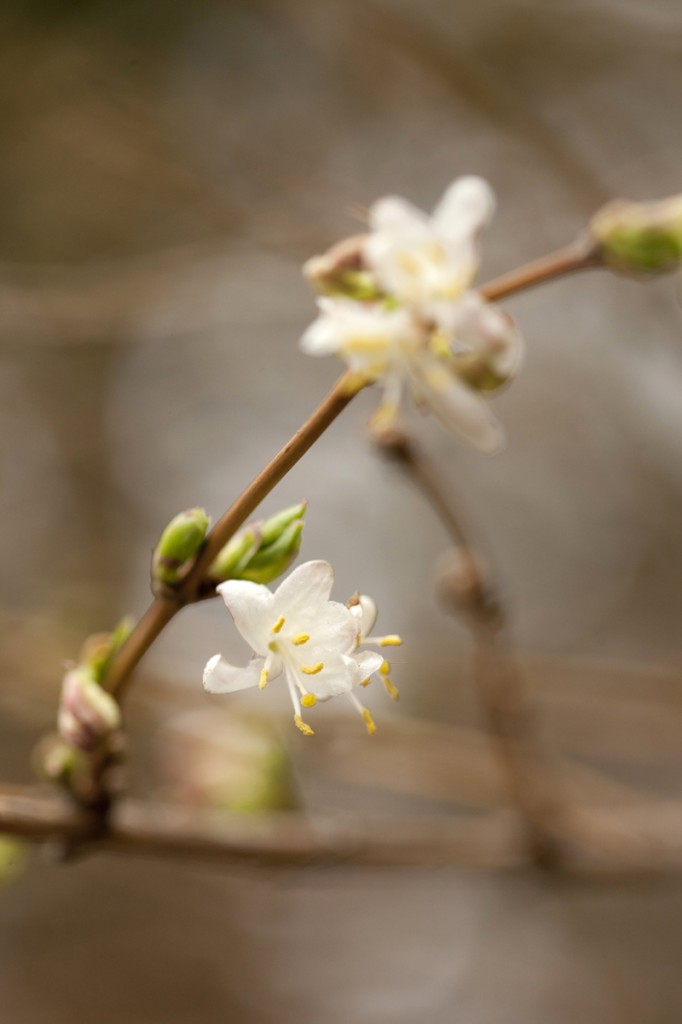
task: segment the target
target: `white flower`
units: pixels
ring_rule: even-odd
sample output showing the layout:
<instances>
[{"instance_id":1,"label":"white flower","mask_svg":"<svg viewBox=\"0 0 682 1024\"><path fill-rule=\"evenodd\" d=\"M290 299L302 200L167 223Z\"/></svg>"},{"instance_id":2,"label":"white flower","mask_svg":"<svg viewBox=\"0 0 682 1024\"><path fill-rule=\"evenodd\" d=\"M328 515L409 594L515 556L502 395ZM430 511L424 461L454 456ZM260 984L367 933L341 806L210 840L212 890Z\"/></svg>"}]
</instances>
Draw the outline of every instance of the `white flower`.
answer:
<instances>
[{"instance_id":1,"label":"white flower","mask_svg":"<svg viewBox=\"0 0 682 1024\"><path fill-rule=\"evenodd\" d=\"M494 212L494 196L488 184L481 178L471 176L458 179L448 188L431 217L402 198L386 197L376 202L370 209L370 230L363 248L365 258L385 292L414 309L423 318L449 330L452 303L469 288L478 268L478 236Z\"/></svg>"},{"instance_id":2,"label":"white flower","mask_svg":"<svg viewBox=\"0 0 682 1024\"><path fill-rule=\"evenodd\" d=\"M377 643L383 646L401 643L399 636L367 637L362 608L374 607L369 598L361 598L352 609L329 599L334 577L333 569L326 561L311 561L298 568L272 593L266 586L232 579L220 585L218 589L239 631L254 652L251 662L245 667L233 667L219 655L209 659L204 672L204 688L211 693L228 693L252 687L263 689L273 679L284 673L294 710L294 722L305 735L314 732L301 716L301 709L343 694L347 695L361 714L370 733L376 730L370 714L352 691L370 679L373 673L385 671L383 656L375 652L358 650L360 643Z\"/></svg>"},{"instance_id":3,"label":"white flower","mask_svg":"<svg viewBox=\"0 0 682 1024\"><path fill-rule=\"evenodd\" d=\"M314 355L338 354L352 369L370 379L384 381L384 396L373 425L384 430L397 417L405 390L421 405L430 408L444 424L483 451L491 453L500 449L504 436L483 395L507 381L519 367L523 351L522 339L512 319L469 289L478 266L478 236L492 214L495 202L490 188L481 178L467 177L454 181L430 217L401 198L390 197L379 200L370 210L370 234L353 239L353 251L363 274L375 283L365 289L370 298L363 301L357 294L319 299L320 315L301 338L302 351ZM340 289L345 279L340 271L331 275Z\"/></svg>"},{"instance_id":4,"label":"white flower","mask_svg":"<svg viewBox=\"0 0 682 1024\"><path fill-rule=\"evenodd\" d=\"M388 310L378 304L367 305L346 299L319 299L320 314L301 339L301 349L309 355L338 354L354 370L365 374L371 379L383 381L384 392L381 404L374 418L376 428L388 427L397 418L406 388L417 403L430 409L445 426L459 434L482 451L491 453L500 449L503 438L502 432L486 401L479 392L460 378L452 351L446 346L441 335L426 331L405 308ZM466 306L457 313L466 329L467 337L480 343L489 329L474 313L472 296L467 296ZM503 316L480 300L482 312L491 313L496 322ZM469 346L464 341L456 347L461 355L469 351ZM499 322L500 333L509 329L506 323ZM505 357L501 351L495 356L502 363Z\"/></svg>"}]
</instances>

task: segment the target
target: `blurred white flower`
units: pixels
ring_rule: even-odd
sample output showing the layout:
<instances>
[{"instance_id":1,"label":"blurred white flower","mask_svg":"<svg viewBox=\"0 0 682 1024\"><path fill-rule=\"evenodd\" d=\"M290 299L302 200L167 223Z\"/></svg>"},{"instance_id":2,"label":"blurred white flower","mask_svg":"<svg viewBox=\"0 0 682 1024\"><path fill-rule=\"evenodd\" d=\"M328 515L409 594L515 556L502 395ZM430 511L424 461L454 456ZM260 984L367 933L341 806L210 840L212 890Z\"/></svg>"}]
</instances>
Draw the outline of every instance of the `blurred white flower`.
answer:
<instances>
[{"instance_id":1,"label":"blurred white flower","mask_svg":"<svg viewBox=\"0 0 682 1024\"><path fill-rule=\"evenodd\" d=\"M370 234L350 240L352 247L334 246L329 257L309 260L305 271L313 283L335 295L319 299L319 316L301 338L301 350L312 355L336 354L345 360L353 371L384 384L383 399L373 422L377 430L387 429L397 417L405 392L480 450L491 453L500 449L504 436L484 396L507 381L518 369L523 353L523 341L512 319L469 289L478 266L478 236L495 208L491 188L480 178L467 177L453 182L431 217L396 196L379 200L370 210ZM349 278L348 248L352 250L352 274ZM324 264L322 278L316 268Z\"/></svg>"},{"instance_id":2,"label":"blurred white flower","mask_svg":"<svg viewBox=\"0 0 682 1024\"><path fill-rule=\"evenodd\" d=\"M265 586L246 581L230 580L217 587L238 629L255 654L248 666L235 667L218 655L210 659L204 671L204 687L210 693L228 693L252 687L264 689L270 681L284 673L293 707L295 724L307 736L314 732L302 718L302 707L311 708L318 702L346 694L362 716L370 734L376 730L369 712L360 702L353 691L381 669L385 659L378 653L358 650L361 643L376 643L384 647L401 643L399 636L366 637L357 611L329 599L334 577L333 568L325 561L311 561L297 568L273 593Z\"/></svg>"},{"instance_id":3,"label":"blurred white flower","mask_svg":"<svg viewBox=\"0 0 682 1024\"><path fill-rule=\"evenodd\" d=\"M363 249L365 259L384 291L411 308L423 319L434 322L447 331L450 327L452 304L469 288L478 268L478 236L494 212L495 200L490 186L481 178L468 176L457 179L447 190L431 216L399 197L384 197L371 206L369 214L370 233L366 238Z\"/></svg>"},{"instance_id":4,"label":"blurred white flower","mask_svg":"<svg viewBox=\"0 0 682 1024\"><path fill-rule=\"evenodd\" d=\"M451 351L439 333L424 329L405 308L389 310L378 304L365 304L346 299L319 299L320 314L301 339L301 350L311 355L336 354L345 360L351 369L383 383L383 398L372 422L377 430L388 428L398 416L405 391L420 405L430 409L446 427L461 435L481 451L492 453L500 449L503 441L502 431L486 400L476 387L471 385L458 372L456 360L468 358L470 349L463 343ZM487 369L487 357L481 350L482 344L493 351L498 363L512 362L503 350L498 351L494 339L485 340L488 329L481 316L477 319L467 296L466 308L457 311L469 337L477 339L476 357ZM496 312L482 303L482 312Z\"/></svg>"}]
</instances>

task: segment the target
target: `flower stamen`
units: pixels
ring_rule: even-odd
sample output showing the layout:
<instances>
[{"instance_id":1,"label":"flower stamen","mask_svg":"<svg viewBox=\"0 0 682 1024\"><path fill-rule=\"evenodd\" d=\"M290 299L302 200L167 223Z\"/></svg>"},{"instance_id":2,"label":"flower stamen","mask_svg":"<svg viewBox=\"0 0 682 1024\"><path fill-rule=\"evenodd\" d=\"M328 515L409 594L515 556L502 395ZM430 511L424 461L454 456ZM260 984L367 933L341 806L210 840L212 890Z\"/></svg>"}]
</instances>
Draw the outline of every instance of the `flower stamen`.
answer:
<instances>
[{"instance_id":1,"label":"flower stamen","mask_svg":"<svg viewBox=\"0 0 682 1024\"><path fill-rule=\"evenodd\" d=\"M384 661L378 670L385 688L390 697L394 700L398 700L400 695L398 690L394 685L389 677L391 669L390 663L385 660Z\"/></svg>"},{"instance_id":2,"label":"flower stamen","mask_svg":"<svg viewBox=\"0 0 682 1024\"><path fill-rule=\"evenodd\" d=\"M399 700L400 696L399 690L395 686L392 682L390 678L386 676L382 676L382 681L385 688L390 697L394 700Z\"/></svg>"},{"instance_id":3,"label":"flower stamen","mask_svg":"<svg viewBox=\"0 0 682 1024\"><path fill-rule=\"evenodd\" d=\"M403 642L402 638L396 634L391 634L379 637L366 637L363 642L365 644L376 644L383 647L390 646L400 646Z\"/></svg>"},{"instance_id":4,"label":"flower stamen","mask_svg":"<svg viewBox=\"0 0 682 1024\"><path fill-rule=\"evenodd\" d=\"M313 665L301 665L300 669L304 674L309 675L314 675L320 673L324 668L324 663L321 661Z\"/></svg>"},{"instance_id":5,"label":"flower stamen","mask_svg":"<svg viewBox=\"0 0 682 1024\"><path fill-rule=\"evenodd\" d=\"M366 726L369 735L374 735L376 732L376 726L374 721L370 712L367 708L364 708L362 712L362 716Z\"/></svg>"},{"instance_id":6,"label":"flower stamen","mask_svg":"<svg viewBox=\"0 0 682 1024\"><path fill-rule=\"evenodd\" d=\"M292 639L292 643L296 646L302 645L308 642L310 638L309 634L305 633L301 633Z\"/></svg>"},{"instance_id":7,"label":"flower stamen","mask_svg":"<svg viewBox=\"0 0 682 1024\"><path fill-rule=\"evenodd\" d=\"M374 735L376 732L376 725L370 712L357 698L354 693L350 692L347 695L361 715L367 729L368 735Z\"/></svg>"},{"instance_id":8,"label":"flower stamen","mask_svg":"<svg viewBox=\"0 0 682 1024\"><path fill-rule=\"evenodd\" d=\"M280 632L285 623L285 616L281 616L277 621L272 628L272 632L276 634Z\"/></svg>"},{"instance_id":9,"label":"flower stamen","mask_svg":"<svg viewBox=\"0 0 682 1024\"><path fill-rule=\"evenodd\" d=\"M301 697L301 705L305 707L313 707L318 702L316 697L313 693L307 692Z\"/></svg>"},{"instance_id":10,"label":"flower stamen","mask_svg":"<svg viewBox=\"0 0 682 1024\"><path fill-rule=\"evenodd\" d=\"M296 714L294 717L295 724L300 731L306 736L310 736L314 735L314 730L305 722L304 722L299 714Z\"/></svg>"}]
</instances>

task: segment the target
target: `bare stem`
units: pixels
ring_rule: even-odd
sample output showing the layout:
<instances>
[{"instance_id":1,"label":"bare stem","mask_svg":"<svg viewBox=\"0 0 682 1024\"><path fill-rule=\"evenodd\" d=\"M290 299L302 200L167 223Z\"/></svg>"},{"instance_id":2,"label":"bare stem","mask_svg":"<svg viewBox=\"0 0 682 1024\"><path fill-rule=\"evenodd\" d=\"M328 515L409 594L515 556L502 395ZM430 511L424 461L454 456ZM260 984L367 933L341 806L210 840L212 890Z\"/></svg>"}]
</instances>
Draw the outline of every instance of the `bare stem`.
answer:
<instances>
[{"instance_id":1,"label":"bare stem","mask_svg":"<svg viewBox=\"0 0 682 1024\"><path fill-rule=\"evenodd\" d=\"M54 796L46 796L34 787L3 787L0 791L0 832L45 845L61 858L75 855L84 848L130 854L180 857L214 861L224 866L248 865L296 866L326 863L383 866L449 866L498 870L520 869L529 865L529 851L512 818L505 811L465 820L427 818L406 819L310 818L296 813L243 816L123 799L112 809L107 829L93 837L90 817L72 803ZM561 820L560 831L566 849L560 865L564 871L593 876L679 872L682 867L682 821L677 803L638 804L628 808L602 808L570 813Z\"/></svg>"},{"instance_id":2,"label":"bare stem","mask_svg":"<svg viewBox=\"0 0 682 1024\"><path fill-rule=\"evenodd\" d=\"M480 294L489 301L495 301L539 285L553 279L584 270L599 267L603 265L597 248L590 238L586 237L548 255L524 265L485 284L479 290Z\"/></svg>"},{"instance_id":3,"label":"bare stem","mask_svg":"<svg viewBox=\"0 0 682 1024\"><path fill-rule=\"evenodd\" d=\"M121 698L130 680L131 674L151 645L182 607L198 599L201 584L212 561L221 549L277 484L303 456L345 408L364 384L348 372L342 376L332 390L310 417L249 485L213 527L190 572L178 587L170 593L156 597L136 626L109 669L103 684L107 690Z\"/></svg>"},{"instance_id":4,"label":"bare stem","mask_svg":"<svg viewBox=\"0 0 682 1024\"><path fill-rule=\"evenodd\" d=\"M376 437L378 448L396 460L425 496L447 529L454 543L458 560L457 570L451 586L443 586L443 594L450 607L463 614L473 639L475 674L479 694L489 727L497 742L498 753L507 777L510 794L525 823L535 860L545 864L553 863L557 858L556 827L564 806L554 770L539 741L533 712L529 705L522 676L510 657L502 637L506 618L500 594L493 588L480 559L468 541L467 532L450 496L446 494L437 471L404 431L394 430Z\"/></svg>"}]
</instances>

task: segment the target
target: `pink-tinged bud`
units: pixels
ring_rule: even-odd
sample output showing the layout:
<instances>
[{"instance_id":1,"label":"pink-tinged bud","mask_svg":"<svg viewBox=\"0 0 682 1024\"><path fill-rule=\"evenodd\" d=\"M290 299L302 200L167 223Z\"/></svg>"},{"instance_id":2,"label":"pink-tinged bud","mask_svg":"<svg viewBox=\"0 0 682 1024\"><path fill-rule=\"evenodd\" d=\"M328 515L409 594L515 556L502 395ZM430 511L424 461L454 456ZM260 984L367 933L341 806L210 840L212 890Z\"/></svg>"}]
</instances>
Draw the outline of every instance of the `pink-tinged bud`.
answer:
<instances>
[{"instance_id":1,"label":"pink-tinged bud","mask_svg":"<svg viewBox=\"0 0 682 1024\"><path fill-rule=\"evenodd\" d=\"M316 290L323 295L344 296L360 301L368 301L378 298L381 292L376 276L366 263L364 256L364 246L368 235L361 234L344 239L331 247L326 253L312 257L304 264L303 271L304 276Z\"/></svg>"},{"instance_id":2,"label":"pink-tinged bud","mask_svg":"<svg viewBox=\"0 0 682 1024\"><path fill-rule=\"evenodd\" d=\"M120 710L115 700L107 693L82 669L78 668L68 671L64 678L58 720L58 730L63 739L77 748L89 753L99 748L103 743L120 725Z\"/></svg>"}]
</instances>

